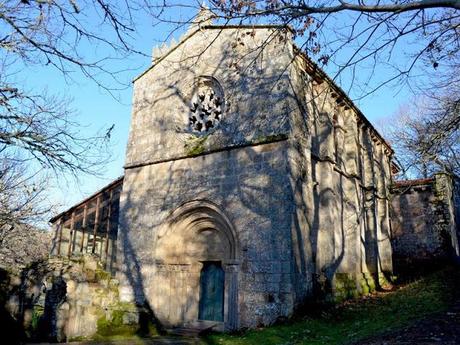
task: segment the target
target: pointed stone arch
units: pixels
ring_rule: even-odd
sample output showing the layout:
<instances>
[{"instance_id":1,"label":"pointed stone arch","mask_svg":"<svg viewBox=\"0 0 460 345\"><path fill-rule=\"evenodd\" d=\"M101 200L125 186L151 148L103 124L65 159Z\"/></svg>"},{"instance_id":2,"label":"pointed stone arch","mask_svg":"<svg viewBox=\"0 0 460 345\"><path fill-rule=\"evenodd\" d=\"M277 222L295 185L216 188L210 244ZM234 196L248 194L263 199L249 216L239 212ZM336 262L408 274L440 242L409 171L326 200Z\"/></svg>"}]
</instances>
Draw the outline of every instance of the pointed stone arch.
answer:
<instances>
[{"instance_id":1,"label":"pointed stone arch","mask_svg":"<svg viewBox=\"0 0 460 345\"><path fill-rule=\"evenodd\" d=\"M185 255L188 260L200 259L200 261L218 259L212 255L217 255L216 249L221 249L220 258L228 262L232 262L238 259L239 246L236 232L230 220L220 208L215 204L206 200L194 200L185 203L180 206L169 215L157 236L155 250L155 259L174 262L174 256L180 257L182 262ZM208 240L212 240L216 246L206 259L206 253L202 253L197 252L195 256L191 255L193 250L192 246L197 235L207 233ZM173 238L184 240L189 240L181 247L178 242L173 241ZM212 236L215 231L217 236Z\"/></svg>"}]
</instances>

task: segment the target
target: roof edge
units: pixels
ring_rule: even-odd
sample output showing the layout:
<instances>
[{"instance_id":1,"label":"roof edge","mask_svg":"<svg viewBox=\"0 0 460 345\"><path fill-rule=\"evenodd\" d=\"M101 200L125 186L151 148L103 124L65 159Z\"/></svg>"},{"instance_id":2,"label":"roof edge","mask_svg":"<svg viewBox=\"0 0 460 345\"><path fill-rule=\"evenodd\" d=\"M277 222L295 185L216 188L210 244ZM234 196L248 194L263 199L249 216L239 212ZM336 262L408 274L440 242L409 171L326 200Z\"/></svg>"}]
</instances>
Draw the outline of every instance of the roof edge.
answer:
<instances>
[{"instance_id":1,"label":"roof edge","mask_svg":"<svg viewBox=\"0 0 460 345\"><path fill-rule=\"evenodd\" d=\"M316 74L319 79L323 79L336 91L339 96L338 98L346 103L352 109L353 109L363 122L369 127L382 143L386 146L389 151L391 156L395 153L391 146L383 137L372 124L362 112L351 99L343 89L335 83L336 82L303 52L294 44L294 52L297 56L301 56L309 64L311 69L306 73L313 74L312 77L314 78Z\"/></svg>"},{"instance_id":2,"label":"roof edge","mask_svg":"<svg viewBox=\"0 0 460 345\"><path fill-rule=\"evenodd\" d=\"M435 180L434 176L430 178L424 178L409 180L404 180L394 181L393 187L397 187L395 188L402 187L411 187L416 186L427 185L433 183Z\"/></svg>"},{"instance_id":3,"label":"roof edge","mask_svg":"<svg viewBox=\"0 0 460 345\"><path fill-rule=\"evenodd\" d=\"M286 29L293 33L293 29L288 25L282 25L268 24L264 25L263 24L259 25L205 25L185 35L177 44L172 47L153 63L144 71L133 79L132 82L135 82L151 70L156 66L163 60L197 33L204 30L213 30L220 29L218 30L233 29Z\"/></svg>"},{"instance_id":4,"label":"roof edge","mask_svg":"<svg viewBox=\"0 0 460 345\"><path fill-rule=\"evenodd\" d=\"M84 199L78 203L72 206L66 210L53 217L48 222L53 223L60 218L66 214L72 211L73 211L85 203L101 194L112 187L116 186L117 184L122 182L124 178L124 174L116 179L89 196Z\"/></svg>"}]
</instances>

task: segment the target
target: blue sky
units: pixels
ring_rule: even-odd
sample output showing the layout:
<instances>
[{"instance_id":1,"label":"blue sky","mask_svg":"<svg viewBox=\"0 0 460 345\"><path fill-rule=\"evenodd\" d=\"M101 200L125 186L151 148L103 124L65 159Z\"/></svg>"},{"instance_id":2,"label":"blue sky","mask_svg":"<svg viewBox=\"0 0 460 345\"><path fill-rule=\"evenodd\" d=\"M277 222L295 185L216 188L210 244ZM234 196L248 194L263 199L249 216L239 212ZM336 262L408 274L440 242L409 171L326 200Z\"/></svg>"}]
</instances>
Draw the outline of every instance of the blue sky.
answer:
<instances>
[{"instance_id":1,"label":"blue sky","mask_svg":"<svg viewBox=\"0 0 460 345\"><path fill-rule=\"evenodd\" d=\"M75 72L73 81L66 81L59 72L44 68L34 67L27 70L26 84L33 88L47 87L52 92L73 97L73 107L76 111L79 122L85 126L85 132L94 133L101 129L115 125L112 135L112 160L102 172L102 177L98 178L90 176L83 177L76 183L70 179L57 181L50 197L51 201L56 202L60 205L60 210L64 210L123 174L123 166L131 113L131 99L132 89L131 85L124 90L116 93L119 100L114 99L106 90L101 89L93 82ZM152 27L151 22L145 18L141 18L138 22L138 29L134 41L136 47L148 56L137 55L116 63L120 66L125 66L130 69L120 75L126 81L131 80L150 65L150 54L153 47L164 40L169 31L167 27ZM393 114L403 102L407 102L409 95L408 91L394 86L383 88L362 100L356 102L362 111L373 124ZM376 74L376 78L385 76L389 71L381 67ZM84 47L92 54L96 53L96 48L89 46ZM98 54L104 54L104 51L97 51Z\"/></svg>"}]
</instances>

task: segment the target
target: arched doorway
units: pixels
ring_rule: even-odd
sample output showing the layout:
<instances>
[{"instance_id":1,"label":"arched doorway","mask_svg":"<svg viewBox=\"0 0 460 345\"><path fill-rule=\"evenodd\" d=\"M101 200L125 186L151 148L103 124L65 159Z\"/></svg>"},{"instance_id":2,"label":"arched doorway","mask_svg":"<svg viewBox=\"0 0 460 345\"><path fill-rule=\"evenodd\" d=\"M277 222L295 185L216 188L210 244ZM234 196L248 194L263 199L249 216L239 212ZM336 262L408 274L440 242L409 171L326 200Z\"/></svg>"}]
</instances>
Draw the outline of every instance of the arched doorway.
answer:
<instances>
[{"instance_id":1,"label":"arched doorway","mask_svg":"<svg viewBox=\"0 0 460 345\"><path fill-rule=\"evenodd\" d=\"M229 220L225 215L215 204L201 200L186 203L172 213L157 234L154 253L155 267L155 273L151 281L149 297L154 308L157 316L166 326L176 326L189 325L200 320L212 321L226 329L233 329L237 327L237 306L238 243L235 231Z\"/></svg>"}]
</instances>

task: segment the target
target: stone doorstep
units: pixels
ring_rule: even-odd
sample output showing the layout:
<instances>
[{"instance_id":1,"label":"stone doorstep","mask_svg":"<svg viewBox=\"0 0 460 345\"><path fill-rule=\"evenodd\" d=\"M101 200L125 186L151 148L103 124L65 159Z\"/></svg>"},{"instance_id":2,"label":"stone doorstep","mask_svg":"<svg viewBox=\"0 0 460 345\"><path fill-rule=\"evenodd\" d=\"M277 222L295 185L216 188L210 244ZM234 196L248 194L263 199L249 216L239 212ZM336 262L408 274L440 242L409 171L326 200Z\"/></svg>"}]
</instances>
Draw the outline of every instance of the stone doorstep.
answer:
<instances>
[{"instance_id":1,"label":"stone doorstep","mask_svg":"<svg viewBox=\"0 0 460 345\"><path fill-rule=\"evenodd\" d=\"M197 337L202 334L209 332L222 324L221 322L209 321L198 320L193 322L187 323L180 327L175 327L167 330L168 334L190 337Z\"/></svg>"}]
</instances>

